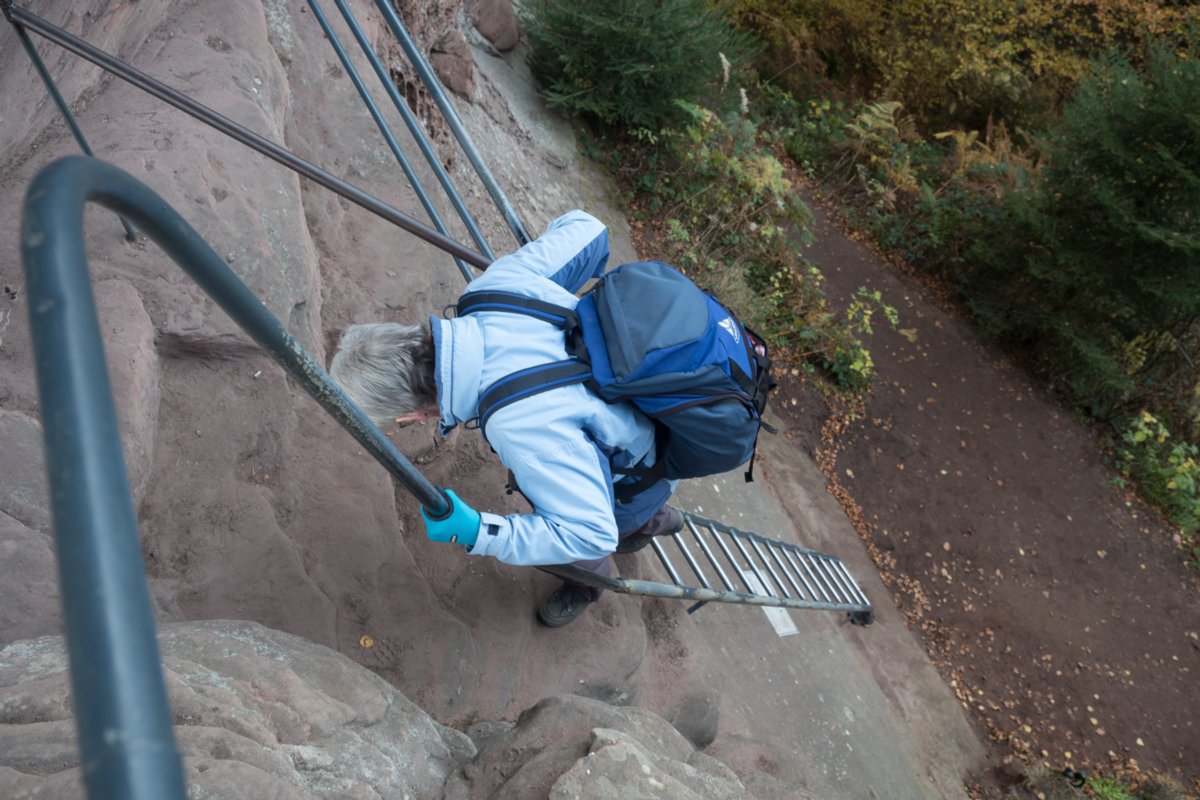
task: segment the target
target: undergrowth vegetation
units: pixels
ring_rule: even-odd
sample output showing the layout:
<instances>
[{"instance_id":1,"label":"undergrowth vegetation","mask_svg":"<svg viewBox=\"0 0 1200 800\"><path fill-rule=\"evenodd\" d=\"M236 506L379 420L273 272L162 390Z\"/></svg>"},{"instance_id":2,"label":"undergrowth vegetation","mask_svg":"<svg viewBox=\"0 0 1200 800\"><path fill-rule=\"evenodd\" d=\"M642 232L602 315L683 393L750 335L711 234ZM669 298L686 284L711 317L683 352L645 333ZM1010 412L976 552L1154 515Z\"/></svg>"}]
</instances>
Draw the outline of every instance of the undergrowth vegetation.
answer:
<instances>
[{"instance_id":1,"label":"undergrowth vegetation","mask_svg":"<svg viewBox=\"0 0 1200 800\"><path fill-rule=\"evenodd\" d=\"M838 313L826 302L823 278L797 247L809 233L809 210L797 199L791 176L805 175L839 197L850 221L961 302L980 328L1108 431L1116 484L1136 490L1177 526L1176 541L1200 568L1200 188L1200 5L1162 0L1026 0L1018 10L1004 0L726 0L636 0L580 5L563 0L527 0L522 11L533 48L530 64L552 106L587 123L590 153L610 167L626 191L636 226L650 229L656 257L671 261L731 305L791 362L852 393L869 387L874 363L861 340L880 321L896 326L896 313L865 287ZM1093 777L1074 787L1053 774L1037 797L1181 797L1170 783Z\"/></svg>"},{"instance_id":2,"label":"undergrowth vegetation","mask_svg":"<svg viewBox=\"0 0 1200 800\"><path fill-rule=\"evenodd\" d=\"M1176 48L1152 47L1139 64L1110 54L1096 60L1055 123L1037 134L1014 135L999 121L979 131L954 129L924 135L898 101L835 103L774 93L769 114L794 121L783 136L788 153L850 203L850 217L913 267L953 288L983 331L1005 345L1089 416L1110 427L1113 452L1123 477L1177 526L1194 559L1200 506L1186 457L1200 440L1200 156L1200 56L1195 36ZM1126 434L1148 415L1171 429L1169 454L1131 445Z\"/></svg>"},{"instance_id":3,"label":"undergrowth vegetation","mask_svg":"<svg viewBox=\"0 0 1200 800\"><path fill-rule=\"evenodd\" d=\"M859 337L868 330L879 298L865 291L848 309L835 313L826 303L821 273L801 258L799 244L809 235L810 212L796 194L769 127L750 112L756 82L747 67L756 51L747 34L737 32L721 14L710 13L708 0L634 1L604 6L582 6L562 0L536 0L525 6L524 19L534 49L530 61L551 105L589 125L591 155L608 166L619 179L634 213L651 229L660 251L647 255L671 262L702 286L713 291L771 343L784 359L831 378L830 385L857 391L869 386L873 364Z\"/></svg>"}]
</instances>

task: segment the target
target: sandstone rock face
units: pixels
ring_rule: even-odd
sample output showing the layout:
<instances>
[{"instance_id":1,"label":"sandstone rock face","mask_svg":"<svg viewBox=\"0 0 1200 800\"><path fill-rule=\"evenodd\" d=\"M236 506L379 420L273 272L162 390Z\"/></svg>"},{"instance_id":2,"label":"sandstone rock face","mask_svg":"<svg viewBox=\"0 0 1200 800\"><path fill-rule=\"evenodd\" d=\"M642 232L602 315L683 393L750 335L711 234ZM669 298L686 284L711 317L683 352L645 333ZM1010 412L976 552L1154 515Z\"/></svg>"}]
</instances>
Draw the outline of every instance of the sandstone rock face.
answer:
<instances>
[{"instance_id":1,"label":"sandstone rock face","mask_svg":"<svg viewBox=\"0 0 1200 800\"><path fill-rule=\"evenodd\" d=\"M211 621L166 626L160 637L167 684L190 796L216 800L269 797L303 800L322 798L441 798L446 779L476 752L467 736L441 726L376 675L324 647L252 623ZM13 643L0 651L0 796L68 800L84 797L75 744L66 657L61 637L49 637Z\"/></svg>"},{"instance_id":2,"label":"sandstone rock face","mask_svg":"<svg viewBox=\"0 0 1200 800\"><path fill-rule=\"evenodd\" d=\"M166 625L160 632L160 644L176 736L190 796L218 800L267 797L289 800L407 798L479 798L611 800L649 796L666 800L750 800L753 796L729 767L697 750L665 720L650 712L568 695L547 698L521 714L514 725L490 724L473 727L474 739L439 724L382 679L330 649L248 622L210 621ZM76 800L84 796L76 746L66 651L60 636L14 642L0 650L0 796L36 800Z\"/></svg>"},{"instance_id":3,"label":"sandstone rock face","mask_svg":"<svg viewBox=\"0 0 1200 800\"><path fill-rule=\"evenodd\" d=\"M37 420L23 413L0 408L0 489L0 631L5 632L2 641L40 635L48 629L57 629L60 623L58 577L52 549L51 522L42 449L42 429Z\"/></svg>"},{"instance_id":4,"label":"sandstone rock face","mask_svg":"<svg viewBox=\"0 0 1200 800\"><path fill-rule=\"evenodd\" d=\"M585 621L553 638L536 626L532 611L555 582L535 570L510 567L425 540L415 503L158 248L144 237L131 246L111 211L90 208L85 237L151 590L160 620L247 619L337 649L386 678L444 723L509 718L551 692L569 690L621 703L637 703L648 644L638 603L607 597ZM95 153L145 183L185 217L311 353L323 364L341 328L353 321L422 320L453 302L465 284L452 260L440 251L119 80L33 37ZM49 1L38 5L38 14L420 220L429 220L305 3L149 0L137 3ZM17 242L23 192L36 172L55 158L79 152L8 25L0 24L0 280L5 326L0 335L0 509L5 515L0 593L14 601L0 616L0 643L59 632L30 335ZM571 207L588 207L614 226L614 259L631 260L622 220L604 203L603 184L580 172L567 135L544 149L550 127L530 95L518 110L491 81L476 87L477 103L459 106L487 161L534 232ZM504 493L505 472L476 433L444 439L418 425L395 435L396 444L436 483L453 487L475 505L505 514L526 510L519 498ZM496 253L514 249L513 235L431 117L433 141ZM420 17L408 21L416 42L433 48L462 20L458 4L404 4ZM396 76L411 72L371 2L350 3L366 36ZM469 240L400 119L390 125L452 234ZM326 8L348 51L355 42ZM356 55L364 80L374 76Z\"/></svg>"},{"instance_id":5,"label":"sandstone rock face","mask_svg":"<svg viewBox=\"0 0 1200 800\"><path fill-rule=\"evenodd\" d=\"M695 767L694 747L739 720L719 700L720 677L698 662L688 639L699 634L679 606L608 595L568 629L551 632L535 624L534 608L557 584L539 571L502 565L425 539L416 503L151 241L128 243L114 214L92 206L84 233L151 595L167 638L183 636L171 623L239 619L331 649L370 670L443 724L466 727L481 720L510 721L548 695L575 694L619 706L642 706L679 727L667 756ZM466 284L448 255L35 36L35 42L97 156L131 173L182 215L322 364L343 327L354 322L423 320L453 302ZM429 219L304 2L44 0L36 13L423 222ZM24 276L17 247L23 194L37 172L56 158L79 152L8 24L0 25L0 441L0 646L60 634L61 626ZM532 234L572 207L588 209L610 225L614 264L635 259L624 218L610 205L608 184L582 166L568 128L548 114L521 73L521 58L501 62L488 47L454 51L473 63L454 100L477 145ZM345 701L313 700L326 716L290 712L290 729L235 728L237 745L205 722L180 737L190 759L210 758L207 780L234 787L250 769L283 798L297 760L261 752L270 738L303 748L315 734L332 749L337 728L379 712ZM417 426L393 433L395 443L433 483L453 487L472 505L499 513L526 512L522 499L505 494L505 471L476 432L459 432L444 440L429 427ZM496 254L515 249L514 236L452 141L370 1L349 4L404 95ZM0 777L24 791L28 772L38 772L37 792L71 791L77 784L65 696L51 680L41 701L28 686L20 691L46 734L12 741L19 758L0 767ZM403 4L413 36L426 53L463 38L460 4ZM453 237L470 241L399 116L388 114L391 127ZM593 748L593 728L630 731L609 718L586 723L555 781ZM292 680L273 658L251 662L263 687ZM182 662L170 663L173 694L190 707ZM614 740L605 759L631 765L635 746ZM644 578L648 554L621 561L622 574ZM315 776L328 755L297 751ZM657 757L662 751L639 736L638 745ZM335 19L344 47L355 42ZM369 83L370 66L354 56Z\"/></svg>"},{"instance_id":6,"label":"sandstone rock face","mask_svg":"<svg viewBox=\"0 0 1200 800\"><path fill-rule=\"evenodd\" d=\"M553 800L651 797L675 800L747 800L752 797L732 770L697 750L664 719L640 709L616 707L576 696L549 697L522 714L510 731L490 734L481 744L478 756L447 784L447 797L506 799L549 797Z\"/></svg>"},{"instance_id":7,"label":"sandstone rock face","mask_svg":"<svg viewBox=\"0 0 1200 800\"><path fill-rule=\"evenodd\" d=\"M520 29L518 19L511 0L475 0L471 12L472 21L477 31L498 50L504 52L512 49L519 43Z\"/></svg>"}]
</instances>

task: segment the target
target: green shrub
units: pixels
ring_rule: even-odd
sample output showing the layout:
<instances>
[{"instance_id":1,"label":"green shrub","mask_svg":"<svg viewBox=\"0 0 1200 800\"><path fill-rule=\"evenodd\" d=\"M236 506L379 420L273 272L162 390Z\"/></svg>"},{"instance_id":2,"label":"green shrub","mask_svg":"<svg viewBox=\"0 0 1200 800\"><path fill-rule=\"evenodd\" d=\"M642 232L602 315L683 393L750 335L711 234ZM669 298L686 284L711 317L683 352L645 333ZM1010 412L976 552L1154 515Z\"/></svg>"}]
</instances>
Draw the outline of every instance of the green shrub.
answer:
<instances>
[{"instance_id":1,"label":"green shrub","mask_svg":"<svg viewBox=\"0 0 1200 800\"><path fill-rule=\"evenodd\" d=\"M1172 522L1180 528L1185 535L1192 536L1200 529L1200 447L1186 441L1174 439L1165 424L1148 412L1143 411L1127 428L1117 449L1117 466L1123 477L1136 481L1140 495L1160 508Z\"/></svg>"},{"instance_id":2,"label":"green shrub","mask_svg":"<svg viewBox=\"0 0 1200 800\"><path fill-rule=\"evenodd\" d=\"M548 104L569 116L576 116L619 133L643 128L654 132L685 117L676 101L698 102L730 81L731 76L755 52L749 37L732 29L708 0L609 0L597 3L580 3L569 0L529 0L522 4L522 19L533 48L529 66L542 85ZM737 98L737 91L726 93Z\"/></svg>"},{"instance_id":3,"label":"green shrub","mask_svg":"<svg viewBox=\"0 0 1200 800\"><path fill-rule=\"evenodd\" d=\"M1018 5L1006 0L731 0L735 21L768 43L761 70L772 79L798 93L838 91L852 98L885 97L901 102L929 131L956 126L979 130L994 119L1028 128L1053 113L1087 71L1089 60L1110 47L1141 54L1153 36L1179 37L1191 22L1200 21L1200 6L1175 0L1129 0L1065 3L1060 0L1026 0Z\"/></svg>"},{"instance_id":4,"label":"green shrub","mask_svg":"<svg viewBox=\"0 0 1200 800\"><path fill-rule=\"evenodd\" d=\"M843 138L845 128L853 113L841 102L824 97L799 98L773 84L759 83L750 109L760 123L765 141L781 145L788 158L808 176L816 177L825 171L825 163L833 159L832 153Z\"/></svg>"},{"instance_id":5,"label":"green shrub","mask_svg":"<svg viewBox=\"0 0 1200 800\"><path fill-rule=\"evenodd\" d=\"M1151 402L1166 375L1174 375L1197 359L1195 325L1200 316L1200 124L1200 53L1194 41L1188 58L1157 48L1141 71L1118 57L1100 63L1043 142L1045 164L1032 186L1009 194L1003 225L992 226L971 253L977 265L964 283L970 304L988 329L1022 346L1056 374L1078 402L1095 415L1107 419Z\"/></svg>"},{"instance_id":6,"label":"green shrub","mask_svg":"<svg viewBox=\"0 0 1200 800\"><path fill-rule=\"evenodd\" d=\"M835 386L854 391L867 387L873 374L873 364L859 337L869 330L876 309L892 320L895 312L865 290L844 313L835 313L827 307L822 273L802 259L797 243L807 238L811 223L810 211L797 195L772 147L783 134L739 114L719 115L697 105L681 104L690 122L679 131L664 131L652 139L606 147L593 142L592 153L606 158L633 193L633 206L660 228L666 250L659 255L683 269L697 283L714 291L787 358L829 378Z\"/></svg>"}]
</instances>

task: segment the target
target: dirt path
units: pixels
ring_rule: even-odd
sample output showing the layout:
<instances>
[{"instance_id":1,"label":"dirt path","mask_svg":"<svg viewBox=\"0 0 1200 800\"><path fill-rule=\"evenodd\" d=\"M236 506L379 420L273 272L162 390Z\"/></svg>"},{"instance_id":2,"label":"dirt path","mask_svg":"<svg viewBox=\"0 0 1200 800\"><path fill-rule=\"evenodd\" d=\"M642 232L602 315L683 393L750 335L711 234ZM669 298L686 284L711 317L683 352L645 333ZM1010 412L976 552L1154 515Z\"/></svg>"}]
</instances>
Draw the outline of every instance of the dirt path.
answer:
<instances>
[{"instance_id":1,"label":"dirt path","mask_svg":"<svg viewBox=\"0 0 1200 800\"><path fill-rule=\"evenodd\" d=\"M1168 772L1192 788L1200 788L1200 582L1171 541L1172 531L1150 510L1116 491L1091 431L994 350L983 345L965 320L938 307L918 285L866 248L848 240L817 206L817 239L806 254L826 274L831 302L842 305L860 284L879 289L900 314L900 332L877 328L869 344L879 375L864 418L840 431L835 455L825 461L836 492L858 503L850 512L900 606L996 756L989 784L1012 770L1001 765L1009 754L1092 770L1118 767ZM792 412L807 417L805 445L819 450L827 409L794 407Z\"/></svg>"}]
</instances>

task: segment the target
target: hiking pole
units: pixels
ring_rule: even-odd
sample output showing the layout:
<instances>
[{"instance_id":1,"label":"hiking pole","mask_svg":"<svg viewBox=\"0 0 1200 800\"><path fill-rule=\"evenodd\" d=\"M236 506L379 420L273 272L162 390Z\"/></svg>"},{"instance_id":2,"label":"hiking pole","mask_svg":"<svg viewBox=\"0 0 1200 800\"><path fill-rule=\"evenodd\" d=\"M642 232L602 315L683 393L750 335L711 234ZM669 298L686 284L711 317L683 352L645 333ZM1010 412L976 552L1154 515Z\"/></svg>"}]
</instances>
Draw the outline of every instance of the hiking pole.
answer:
<instances>
[{"instance_id":1,"label":"hiking pole","mask_svg":"<svg viewBox=\"0 0 1200 800\"><path fill-rule=\"evenodd\" d=\"M66 638L84 784L91 800L184 800L183 770L175 744L137 528L85 253L83 222L85 204L92 201L131 219L147 237L155 242L433 515L447 515L453 507L442 491L428 482L365 416L184 219L150 189L120 169L93 158L72 155L49 164L32 181L25 197L21 241L44 437Z\"/></svg>"}]
</instances>

